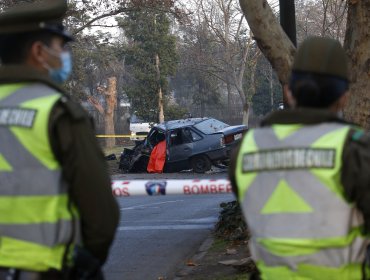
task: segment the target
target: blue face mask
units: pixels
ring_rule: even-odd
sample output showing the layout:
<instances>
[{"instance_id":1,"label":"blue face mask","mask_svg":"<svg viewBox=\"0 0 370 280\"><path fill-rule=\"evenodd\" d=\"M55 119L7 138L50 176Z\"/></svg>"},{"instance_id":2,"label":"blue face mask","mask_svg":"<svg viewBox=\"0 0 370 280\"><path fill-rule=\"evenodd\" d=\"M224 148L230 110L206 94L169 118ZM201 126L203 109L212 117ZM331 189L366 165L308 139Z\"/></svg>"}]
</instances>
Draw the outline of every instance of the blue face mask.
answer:
<instances>
[{"instance_id":1,"label":"blue face mask","mask_svg":"<svg viewBox=\"0 0 370 280\"><path fill-rule=\"evenodd\" d=\"M46 65L44 66L48 69L50 78L55 82L60 84L66 81L70 75L72 70L72 60L70 52L66 51L62 52L60 55L58 54L47 46L44 46L47 51L50 54L55 57L59 58L61 63L61 67L57 69L52 68Z\"/></svg>"},{"instance_id":2,"label":"blue face mask","mask_svg":"<svg viewBox=\"0 0 370 280\"><path fill-rule=\"evenodd\" d=\"M71 56L69 52L62 52L60 56L61 64L62 64L61 68L57 69L49 68L49 75L52 80L57 83L62 83L66 81L70 75L72 70L72 61Z\"/></svg>"}]
</instances>

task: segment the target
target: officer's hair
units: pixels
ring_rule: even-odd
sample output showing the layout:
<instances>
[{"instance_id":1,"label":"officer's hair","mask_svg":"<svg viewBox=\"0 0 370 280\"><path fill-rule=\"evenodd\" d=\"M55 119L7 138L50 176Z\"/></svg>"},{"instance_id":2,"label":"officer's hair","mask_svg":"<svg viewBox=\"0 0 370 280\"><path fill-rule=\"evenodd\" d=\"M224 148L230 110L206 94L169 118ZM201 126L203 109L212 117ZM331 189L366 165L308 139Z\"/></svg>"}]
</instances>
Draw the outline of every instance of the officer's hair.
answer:
<instances>
[{"instance_id":1,"label":"officer's hair","mask_svg":"<svg viewBox=\"0 0 370 280\"><path fill-rule=\"evenodd\" d=\"M47 31L38 31L34 32L22 33L14 34L10 34L0 35L0 60L2 64L21 64L25 62L31 47L34 42L39 41L43 42L45 45L49 46L53 37L53 34Z\"/></svg>"},{"instance_id":2,"label":"officer's hair","mask_svg":"<svg viewBox=\"0 0 370 280\"><path fill-rule=\"evenodd\" d=\"M296 101L296 106L299 107L324 108L328 108L344 94L348 90L349 86L348 81L337 77L326 75L317 74L304 72L293 71L290 81L290 89Z\"/></svg>"}]
</instances>

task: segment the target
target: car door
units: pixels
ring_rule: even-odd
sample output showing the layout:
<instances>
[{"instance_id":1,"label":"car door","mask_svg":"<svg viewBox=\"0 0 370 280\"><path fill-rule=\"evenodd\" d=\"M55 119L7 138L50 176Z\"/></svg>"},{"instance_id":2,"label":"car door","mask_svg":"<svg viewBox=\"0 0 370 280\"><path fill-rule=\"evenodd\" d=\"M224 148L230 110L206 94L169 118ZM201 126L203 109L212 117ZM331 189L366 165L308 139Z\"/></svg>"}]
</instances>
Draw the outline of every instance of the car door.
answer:
<instances>
[{"instance_id":1,"label":"car door","mask_svg":"<svg viewBox=\"0 0 370 280\"><path fill-rule=\"evenodd\" d=\"M189 157L192 155L193 147L193 143L191 137L189 137L189 128L177 128L179 129L174 129L169 132L169 148L168 153L169 151L168 160L170 162L176 162L178 163L188 161Z\"/></svg>"}]
</instances>

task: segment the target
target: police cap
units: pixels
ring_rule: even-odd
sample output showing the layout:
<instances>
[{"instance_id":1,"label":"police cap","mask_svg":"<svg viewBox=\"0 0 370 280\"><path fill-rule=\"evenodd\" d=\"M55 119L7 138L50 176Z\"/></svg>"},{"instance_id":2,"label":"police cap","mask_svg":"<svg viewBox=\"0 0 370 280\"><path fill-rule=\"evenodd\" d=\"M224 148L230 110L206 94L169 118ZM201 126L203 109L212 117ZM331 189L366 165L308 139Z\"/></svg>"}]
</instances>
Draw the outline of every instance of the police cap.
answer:
<instances>
[{"instance_id":1,"label":"police cap","mask_svg":"<svg viewBox=\"0 0 370 280\"><path fill-rule=\"evenodd\" d=\"M337 40L321 37L310 37L304 41L298 49L294 59L293 67L293 71L320 74L337 77L348 81L349 77L347 57L345 52L341 45Z\"/></svg>"},{"instance_id":2,"label":"police cap","mask_svg":"<svg viewBox=\"0 0 370 280\"><path fill-rule=\"evenodd\" d=\"M0 34L12 34L39 31L48 31L62 37L67 41L73 40L72 36L66 32L62 22L64 16L67 10L67 5L66 0L45 0L40 2L23 4L15 6L1 13L0 14Z\"/></svg>"}]
</instances>

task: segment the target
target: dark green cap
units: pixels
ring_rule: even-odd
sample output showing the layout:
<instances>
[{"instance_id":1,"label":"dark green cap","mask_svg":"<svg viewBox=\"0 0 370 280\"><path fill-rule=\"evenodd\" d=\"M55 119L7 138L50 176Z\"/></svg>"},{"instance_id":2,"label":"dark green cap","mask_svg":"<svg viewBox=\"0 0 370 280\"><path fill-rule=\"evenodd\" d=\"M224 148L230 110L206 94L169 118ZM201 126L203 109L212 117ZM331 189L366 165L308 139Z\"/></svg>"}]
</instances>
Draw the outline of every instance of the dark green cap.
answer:
<instances>
[{"instance_id":1,"label":"dark green cap","mask_svg":"<svg viewBox=\"0 0 370 280\"><path fill-rule=\"evenodd\" d=\"M298 49L294 59L293 70L294 71L327 75L337 77L347 80L349 80L348 63L346 54L339 41L330 38L318 37L310 37L304 41Z\"/></svg>"},{"instance_id":2,"label":"dark green cap","mask_svg":"<svg viewBox=\"0 0 370 280\"><path fill-rule=\"evenodd\" d=\"M64 16L67 10L67 5L66 0L46 0L30 4L29 3L15 6L1 13L0 14L0 34L12 34L45 30L63 37L66 41L70 41L73 39L70 34L66 32L62 22Z\"/></svg>"}]
</instances>

